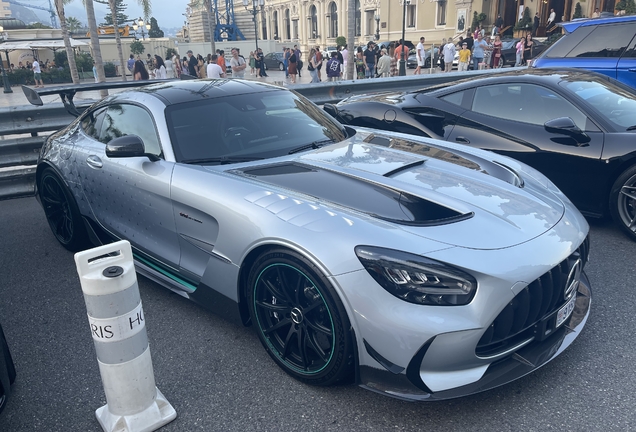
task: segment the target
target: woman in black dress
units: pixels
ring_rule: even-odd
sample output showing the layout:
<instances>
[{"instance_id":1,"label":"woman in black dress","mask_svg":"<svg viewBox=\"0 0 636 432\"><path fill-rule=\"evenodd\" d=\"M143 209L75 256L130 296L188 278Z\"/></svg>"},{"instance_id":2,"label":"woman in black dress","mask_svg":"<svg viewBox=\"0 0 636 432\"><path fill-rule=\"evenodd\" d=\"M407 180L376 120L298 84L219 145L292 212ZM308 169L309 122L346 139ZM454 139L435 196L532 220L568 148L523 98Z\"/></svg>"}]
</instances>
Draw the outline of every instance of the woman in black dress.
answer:
<instances>
[{"instance_id":1,"label":"woman in black dress","mask_svg":"<svg viewBox=\"0 0 636 432\"><path fill-rule=\"evenodd\" d=\"M533 34L529 33L526 36L526 41L525 46L523 52L523 64L528 66L528 62L533 58L533 44L532 35Z\"/></svg>"}]
</instances>

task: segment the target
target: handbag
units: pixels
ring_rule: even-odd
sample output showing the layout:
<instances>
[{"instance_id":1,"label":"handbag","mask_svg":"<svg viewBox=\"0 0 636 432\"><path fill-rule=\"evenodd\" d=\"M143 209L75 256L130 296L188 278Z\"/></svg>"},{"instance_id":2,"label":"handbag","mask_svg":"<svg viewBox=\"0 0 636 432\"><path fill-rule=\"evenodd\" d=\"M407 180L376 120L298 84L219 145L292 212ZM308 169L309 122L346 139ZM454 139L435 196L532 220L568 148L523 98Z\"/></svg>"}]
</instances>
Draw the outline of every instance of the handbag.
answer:
<instances>
[{"instance_id":1,"label":"handbag","mask_svg":"<svg viewBox=\"0 0 636 432\"><path fill-rule=\"evenodd\" d=\"M307 66L308 71L314 71L315 69L313 65L312 66L312 62L309 62L308 67Z\"/></svg>"}]
</instances>

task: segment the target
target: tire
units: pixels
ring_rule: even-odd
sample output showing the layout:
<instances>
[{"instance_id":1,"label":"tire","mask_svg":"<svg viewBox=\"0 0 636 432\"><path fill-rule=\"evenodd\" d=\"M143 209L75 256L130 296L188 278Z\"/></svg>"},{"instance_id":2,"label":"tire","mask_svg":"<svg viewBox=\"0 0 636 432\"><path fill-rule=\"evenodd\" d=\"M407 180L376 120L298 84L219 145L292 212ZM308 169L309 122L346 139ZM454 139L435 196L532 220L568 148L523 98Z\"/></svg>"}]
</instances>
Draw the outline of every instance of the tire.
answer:
<instances>
[{"instance_id":1,"label":"tire","mask_svg":"<svg viewBox=\"0 0 636 432\"><path fill-rule=\"evenodd\" d=\"M45 168L40 178L38 185L38 191L40 198L47 220L52 231L57 240L69 251L76 252L83 250L89 246L88 235L79 211L79 209L71 193L52 168Z\"/></svg>"},{"instance_id":2,"label":"tire","mask_svg":"<svg viewBox=\"0 0 636 432\"><path fill-rule=\"evenodd\" d=\"M267 64L264 64L264 70L268 71L266 70L268 70Z\"/></svg>"},{"instance_id":3,"label":"tire","mask_svg":"<svg viewBox=\"0 0 636 432\"><path fill-rule=\"evenodd\" d=\"M618 177L613 186L610 193L610 211L614 220L621 228L632 240L636 240L636 165L627 169Z\"/></svg>"},{"instance_id":4,"label":"tire","mask_svg":"<svg viewBox=\"0 0 636 432\"><path fill-rule=\"evenodd\" d=\"M283 63L279 63L279 69L280 71L284 71L285 69L284 65Z\"/></svg>"},{"instance_id":5,"label":"tire","mask_svg":"<svg viewBox=\"0 0 636 432\"><path fill-rule=\"evenodd\" d=\"M431 58L429 57L425 59L425 63L424 68L426 69L430 69L431 65Z\"/></svg>"},{"instance_id":6,"label":"tire","mask_svg":"<svg viewBox=\"0 0 636 432\"><path fill-rule=\"evenodd\" d=\"M286 373L307 384L325 386L353 378L354 352L349 320L343 306L329 282L313 264L297 253L283 249L275 249L261 255L256 261L250 272L247 288L248 307L260 340L270 356Z\"/></svg>"},{"instance_id":7,"label":"tire","mask_svg":"<svg viewBox=\"0 0 636 432\"><path fill-rule=\"evenodd\" d=\"M0 414L1 414L5 407L7 402L8 397L7 396L3 386L1 382L0 385Z\"/></svg>"},{"instance_id":8,"label":"tire","mask_svg":"<svg viewBox=\"0 0 636 432\"><path fill-rule=\"evenodd\" d=\"M504 56L501 56L498 63L498 68L502 68L504 67L506 63L505 58Z\"/></svg>"}]
</instances>

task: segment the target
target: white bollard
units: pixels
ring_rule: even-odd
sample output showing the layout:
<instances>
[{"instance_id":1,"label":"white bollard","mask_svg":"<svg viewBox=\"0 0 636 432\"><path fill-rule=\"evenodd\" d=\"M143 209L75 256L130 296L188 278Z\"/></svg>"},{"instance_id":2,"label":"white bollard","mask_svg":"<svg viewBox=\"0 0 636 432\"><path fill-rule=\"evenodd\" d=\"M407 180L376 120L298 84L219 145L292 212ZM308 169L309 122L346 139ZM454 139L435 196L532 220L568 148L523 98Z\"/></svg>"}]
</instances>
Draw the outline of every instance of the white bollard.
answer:
<instances>
[{"instance_id":1,"label":"white bollard","mask_svg":"<svg viewBox=\"0 0 636 432\"><path fill-rule=\"evenodd\" d=\"M85 300L90 328L94 343L107 404L96 410L96 417L105 432L139 432L154 431L176 418L176 411L156 387L144 318L130 243L125 240L75 254L75 260Z\"/></svg>"}]
</instances>

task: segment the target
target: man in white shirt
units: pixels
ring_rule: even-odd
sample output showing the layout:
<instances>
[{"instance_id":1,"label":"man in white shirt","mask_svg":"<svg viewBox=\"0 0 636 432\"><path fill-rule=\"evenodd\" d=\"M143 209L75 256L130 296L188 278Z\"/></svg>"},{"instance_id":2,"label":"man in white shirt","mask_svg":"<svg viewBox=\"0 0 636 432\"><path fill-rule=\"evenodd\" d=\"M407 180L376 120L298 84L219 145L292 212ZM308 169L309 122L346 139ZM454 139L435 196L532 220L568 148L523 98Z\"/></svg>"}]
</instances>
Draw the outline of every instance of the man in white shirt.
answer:
<instances>
[{"instance_id":1,"label":"man in white shirt","mask_svg":"<svg viewBox=\"0 0 636 432\"><path fill-rule=\"evenodd\" d=\"M41 76L41 69L39 63L36 58L34 61L32 65L32 69L34 73L34 77L35 85L36 88L40 87L44 87L43 82ZM38 84L39 81L39 86Z\"/></svg>"},{"instance_id":2,"label":"man in white shirt","mask_svg":"<svg viewBox=\"0 0 636 432\"><path fill-rule=\"evenodd\" d=\"M421 74L421 70L425 65L425 61L426 57L424 45L425 39L425 37L421 37L419 42L416 48L417 68L415 69L414 74Z\"/></svg>"},{"instance_id":3,"label":"man in white shirt","mask_svg":"<svg viewBox=\"0 0 636 432\"><path fill-rule=\"evenodd\" d=\"M452 72L452 67L453 61L456 54L456 49L455 45L452 40L449 40L447 44L443 47L443 53L445 65L445 72Z\"/></svg>"},{"instance_id":4,"label":"man in white shirt","mask_svg":"<svg viewBox=\"0 0 636 432\"><path fill-rule=\"evenodd\" d=\"M206 70L207 74L207 78L225 78L225 71L217 64L216 63L218 57L219 56L215 54L211 56L211 63L208 64Z\"/></svg>"},{"instance_id":5,"label":"man in white shirt","mask_svg":"<svg viewBox=\"0 0 636 432\"><path fill-rule=\"evenodd\" d=\"M232 71L232 77L237 78L244 78L244 72L246 67L246 63L244 58L240 57L239 54L238 49L234 48L231 51L232 55L232 59L230 60L230 64Z\"/></svg>"},{"instance_id":6,"label":"man in white shirt","mask_svg":"<svg viewBox=\"0 0 636 432\"><path fill-rule=\"evenodd\" d=\"M342 48L341 53L343 57L343 63L344 79L348 79L347 74L348 54L348 52L347 45L344 45L343 50Z\"/></svg>"}]
</instances>

